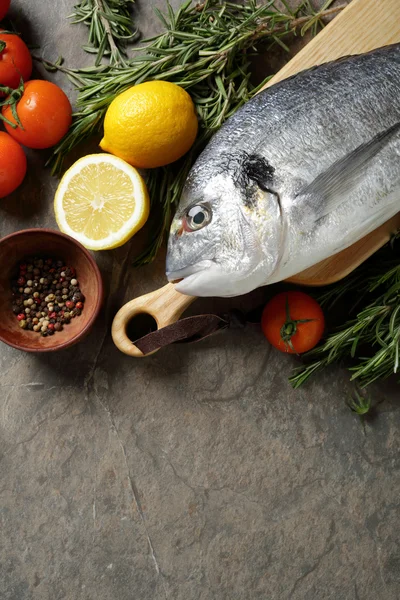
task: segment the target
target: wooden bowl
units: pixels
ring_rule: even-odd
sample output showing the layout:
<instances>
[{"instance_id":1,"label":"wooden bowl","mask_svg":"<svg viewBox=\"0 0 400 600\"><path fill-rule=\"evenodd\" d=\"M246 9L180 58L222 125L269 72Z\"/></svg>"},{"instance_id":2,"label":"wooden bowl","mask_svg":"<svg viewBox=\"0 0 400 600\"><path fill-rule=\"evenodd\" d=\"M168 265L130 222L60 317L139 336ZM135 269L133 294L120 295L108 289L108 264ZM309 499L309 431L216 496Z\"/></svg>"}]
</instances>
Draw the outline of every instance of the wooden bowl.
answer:
<instances>
[{"instance_id":1,"label":"wooden bowl","mask_svg":"<svg viewBox=\"0 0 400 600\"><path fill-rule=\"evenodd\" d=\"M103 298L103 286L100 271L95 261L88 251L78 242L66 235L49 229L27 229L8 235L0 240L0 340L5 343L17 349L28 352L49 352L64 349L80 341L91 329L99 313ZM80 288L85 297L84 308L81 315L76 317L61 331L49 337L42 337L39 333L21 329L18 321L12 310L12 296L10 280L16 273L18 264L30 256L38 256L60 258L69 266L75 267Z\"/></svg>"}]
</instances>

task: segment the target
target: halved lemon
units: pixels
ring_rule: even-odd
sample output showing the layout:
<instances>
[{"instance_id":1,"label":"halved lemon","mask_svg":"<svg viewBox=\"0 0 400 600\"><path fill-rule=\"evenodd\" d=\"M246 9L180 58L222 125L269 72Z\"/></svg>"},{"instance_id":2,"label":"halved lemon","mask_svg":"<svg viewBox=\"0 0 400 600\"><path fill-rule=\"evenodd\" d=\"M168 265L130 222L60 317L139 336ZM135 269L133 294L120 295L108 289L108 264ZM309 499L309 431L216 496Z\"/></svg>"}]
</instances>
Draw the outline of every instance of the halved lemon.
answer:
<instances>
[{"instance_id":1,"label":"halved lemon","mask_svg":"<svg viewBox=\"0 0 400 600\"><path fill-rule=\"evenodd\" d=\"M56 220L60 230L81 242L87 248L93 250L102 250L115 248L124 244L145 224L149 214L149 198L145 182L137 170L120 158L107 154L96 154L83 157L73 164L62 178L55 195L54 205Z\"/></svg>"}]
</instances>

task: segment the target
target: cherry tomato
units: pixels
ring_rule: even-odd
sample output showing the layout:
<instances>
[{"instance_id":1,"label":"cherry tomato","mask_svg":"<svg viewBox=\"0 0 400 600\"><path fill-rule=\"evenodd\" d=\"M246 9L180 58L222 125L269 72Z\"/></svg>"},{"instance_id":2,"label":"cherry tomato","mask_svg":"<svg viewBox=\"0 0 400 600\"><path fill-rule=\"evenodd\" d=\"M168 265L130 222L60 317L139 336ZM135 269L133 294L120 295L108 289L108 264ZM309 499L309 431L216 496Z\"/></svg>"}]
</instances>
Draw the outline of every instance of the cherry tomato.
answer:
<instances>
[{"instance_id":1,"label":"cherry tomato","mask_svg":"<svg viewBox=\"0 0 400 600\"><path fill-rule=\"evenodd\" d=\"M324 330L325 320L321 307L313 298L302 292L291 291L278 294L267 303L262 314L261 325L264 334L267 339L274 347L283 352L300 354L311 350L320 340Z\"/></svg>"},{"instance_id":2,"label":"cherry tomato","mask_svg":"<svg viewBox=\"0 0 400 600\"><path fill-rule=\"evenodd\" d=\"M0 20L3 20L7 13L10 5L10 0L0 0Z\"/></svg>"},{"instance_id":3,"label":"cherry tomato","mask_svg":"<svg viewBox=\"0 0 400 600\"><path fill-rule=\"evenodd\" d=\"M0 85L9 87L15 90L19 86L21 78L26 82L31 75L32 69L32 59L29 50L26 45L18 35L4 33L0 29ZM0 14L1 16L2 2L0 0Z\"/></svg>"},{"instance_id":4,"label":"cherry tomato","mask_svg":"<svg viewBox=\"0 0 400 600\"><path fill-rule=\"evenodd\" d=\"M17 104L17 113L23 128L19 127L14 128L5 122L6 131L20 143L29 148L42 149L51 147L58 143L67 132L72 120L72 108L67 96L58 86L48 81L32 80L25 83L23 95ZM11 110L10 106L4 106L2 112L3 116L13 123L16 123Z\"/></svg>"},{"instance_id":5,"label":"cherry tomato","mask_svg":"<svg viewBox=\"0 0 400 600\"><path fill-rule=\"evenodd\" d=\"M0 132L0 199L12 193L22 182L26 173L27 164L26 157L22 148L11 136L4 132Z\"/></svg>"}]
</instances>

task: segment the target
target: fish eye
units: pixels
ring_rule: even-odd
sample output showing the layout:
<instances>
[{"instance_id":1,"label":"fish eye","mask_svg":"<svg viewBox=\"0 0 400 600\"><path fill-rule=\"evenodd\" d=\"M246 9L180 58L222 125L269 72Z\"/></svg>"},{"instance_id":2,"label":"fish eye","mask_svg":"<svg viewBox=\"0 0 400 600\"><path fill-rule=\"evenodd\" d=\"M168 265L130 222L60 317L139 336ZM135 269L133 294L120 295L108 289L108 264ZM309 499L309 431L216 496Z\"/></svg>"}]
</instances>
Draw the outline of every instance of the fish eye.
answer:
<instances>
[{"instance_id":1,"label":"fish eye","mask_svg":"<svg viewBox=\"0 0 400 600\"><path fill-rule=\"evenodd\" d=\"M200 229L204 227L211 222L212 215L211 208L201 204L190 207L187 212L184 221L186 231L195 231Z\"/></svg>"}]
</instances>

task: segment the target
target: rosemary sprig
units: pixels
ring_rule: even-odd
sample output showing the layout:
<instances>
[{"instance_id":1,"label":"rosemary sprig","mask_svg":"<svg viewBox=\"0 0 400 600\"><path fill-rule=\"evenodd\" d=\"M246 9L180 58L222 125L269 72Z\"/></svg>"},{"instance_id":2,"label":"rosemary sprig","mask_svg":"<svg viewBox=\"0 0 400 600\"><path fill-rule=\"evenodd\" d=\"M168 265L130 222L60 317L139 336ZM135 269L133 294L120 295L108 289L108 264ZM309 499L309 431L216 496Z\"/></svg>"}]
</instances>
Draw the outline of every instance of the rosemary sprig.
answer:
<instances>
[{"instance_id":1,"label":"rosemary sprig","mask_svg":"<svg viewBox=\"0 0 400 600\"><path fill-rule=\"evenodd\" d=\"M310 26L313 30L322 25L323 18L341 10L344 6L328 9L333 0L326 1L323 12L313 10L309 0L303 0L295 11L291 11L285 1L286 13L275 7L275 0L271 0L259 7L255 0L238 3L207 0L195 6L188 0L175 13L168 3L168 15L155 11L166 28L166 32L145 41L147 45L124 66L104 65L82 69L68 69L68 76L78 88L77 108L70 131L55 149L51 162L53 173L60 171L65 157L74 147L92 135L100 132L106 110L116 96L130 87L144 81L158 79L171 81L188 90L195 104L199 119L199 136L191 152L177 163L148 173L148 183L152 207L161 207L162 214L153 224L149 245L137 259L136 264L151 262L160 246L169 225L171 213L179 199L186 176L194 160L211 136L231 114L252 97L265 82L256 87L250 81L251 69L250 56L256 53L262 43L269 48L276 43L287 49L282 38Z\"/></svg>"},{"instance_id":2,"label":"rosemary sprig","mask_svg":"<svg viewBox=\"0 0 400 600\"><path fill-rule=\"evenodd\" d=\"M353 318L333 328L320 346L305 355L305 359L311 362L297 369L290 380L294 388L298 388L314 374L331 364L349 359L354 363L349 368L352 380L357 380L363 388L380 379L384 379L399 371L400 357L400 264L396 253L398 244L386 246L344 280L328 288L320 294L318 299L325 308L332 309L337 302L344 301L348 307L356 297L350 313L356 314Z\"/></svg>"},{"instance_id":3,"label":"rosemary sprig","mask_svg":"<svg viewBox=\"0 0 400 600\"><path fill-rule=\"evenodd\" d=\"M74 12L70 17L74 24L83 22L89 27L89 33L88 44L83 48L88 52L96 54L95 66L100 66L104 56L109 57L110 63L116 65L127 66L126 42L134 38L137 30L133 30L130 8L135 0L82 0L74 6Z\"/></svg>"}]
</instances>

